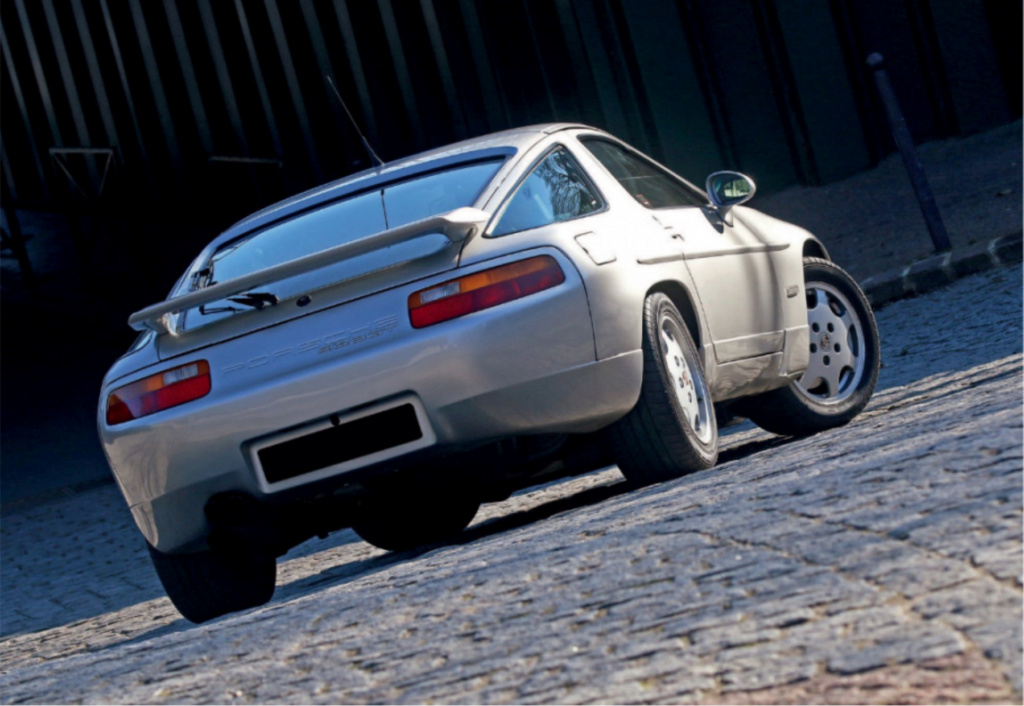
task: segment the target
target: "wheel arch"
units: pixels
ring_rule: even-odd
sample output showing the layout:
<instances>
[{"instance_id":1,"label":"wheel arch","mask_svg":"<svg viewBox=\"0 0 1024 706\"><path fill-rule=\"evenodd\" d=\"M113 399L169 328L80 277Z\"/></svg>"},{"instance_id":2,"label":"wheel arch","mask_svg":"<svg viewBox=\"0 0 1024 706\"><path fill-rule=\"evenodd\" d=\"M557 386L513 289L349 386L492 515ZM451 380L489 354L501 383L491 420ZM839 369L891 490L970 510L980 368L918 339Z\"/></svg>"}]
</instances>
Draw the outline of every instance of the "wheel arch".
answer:
<instances>
[{"instance_id":1,"label":"wheel arch","mask_svg":"<svg viewBox=\"0 0 1024 706\"><path fill-rule=\"evenodd\" d=\"M671 299L679 311L696 346L700 349L704 342L702 332L700 319L694 299L686 288L679 281L665 280L651 286L645 294L645 299L656 292L663 293Z\"/></svg>"},{"instance_id":2,"label":"wheel arch","mask_svg":"<svg viewBox=\"0 0 1024 706\"><path fill-rule=\"evenodd\" d=\"M820 258L828 261L832 261L825 247L821 242L814 238L809 238L803 242L802 253L803 258L811 257Z\"/></svg>"}]
</instances>

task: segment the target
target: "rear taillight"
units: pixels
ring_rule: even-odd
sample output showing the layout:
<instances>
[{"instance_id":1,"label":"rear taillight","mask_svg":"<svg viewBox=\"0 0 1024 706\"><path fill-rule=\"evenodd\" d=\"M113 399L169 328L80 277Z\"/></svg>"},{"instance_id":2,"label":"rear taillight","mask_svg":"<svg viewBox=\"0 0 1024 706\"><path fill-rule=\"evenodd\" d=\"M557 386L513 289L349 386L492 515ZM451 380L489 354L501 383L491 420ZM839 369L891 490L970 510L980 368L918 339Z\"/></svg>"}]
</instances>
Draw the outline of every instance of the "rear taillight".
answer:
<instances>
[{"instance_id":1,"label":"rear taillight","mask_svg":"<svg viewBox=\"0 0 1024 706\"><path fill-rule=\"evenodd\" d=\"M209 365L206 360L199 360L148 377L117 389L108 395L106 411L106 420L108 425L115 425L136 419L195 400L208 394L211 388Z\"/></svg>"},{"instance_id":2,"label":"rear taillight","mask_svg":"<svg viewBox=\"0 0 1024 706\"><path fill-rule=\"evenodd\" d=\"M565 281L565 275L556 261L551 256L538 256L469 275L416 292L409 297L408 304L411 323L416 328L421 328L499 305L558 285Z\"/></svg>"}]
</instances>

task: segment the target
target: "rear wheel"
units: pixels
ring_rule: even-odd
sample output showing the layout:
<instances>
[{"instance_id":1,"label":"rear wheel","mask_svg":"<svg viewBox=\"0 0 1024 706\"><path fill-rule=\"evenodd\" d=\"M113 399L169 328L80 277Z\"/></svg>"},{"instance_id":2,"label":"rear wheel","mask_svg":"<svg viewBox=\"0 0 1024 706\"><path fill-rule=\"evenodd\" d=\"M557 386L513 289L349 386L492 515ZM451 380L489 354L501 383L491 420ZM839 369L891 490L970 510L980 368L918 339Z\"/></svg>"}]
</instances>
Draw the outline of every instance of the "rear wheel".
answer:
<instances>
[{"instance_id":1,"label":"rear wheel","mask_svg":"<svg viewBox=\"0 0 1024 706\"><path fill-rule=\"evenodd\" d=\"M846 272L831 262L815 258L805 258L805 285L810 333L810 359L807 369L800 379L785 387L742 401L737 409L767 431L783 435L806 435L848 423L866 406L876 385L880 367L879 335L871 308L860 288Z\"/></svg>"},{"instance_id":2,"label":"rear wheel","mask_svg":"<svg viewBox=\"0 0 1024 706\"><path fill-rule=\"evenodd\" d=\"M668 296L656 292L645 301L643 341L644 371L640 397L633 410L609 429L618 464L625 477L634 484L644 485L676 478L687 473L712 467L716 463L718 454L718 435L714 409L696 348L679 311Z\"/></svg>"},{"instance_id":3,"label":"rear wheel","mask_svg":"<svg viewBox=\"0 0 1024 706\"><path fill-rule=\"evenodd\" d=\"M226 614L259 606L269 602L275 590L276 574L276 560L271 556L240 552L236 555L207 550L193 553L171 554L161 552L147 544L156 572L169 598L180 613L192 623L201 623Z\"/></svg>"},{"instance_id":4,"label":"rear wheel","mask_svg":"<svg viewBox=\"0 0 1024 706\"><path fill-rule=\"evenodd\" d=\"M353 525L353 530L365 541L377 547L390 551L402 551L448 539L460 532L468 526L479 509L480 503L477 499L466 495L428 492L395 496L385 495L368 500L363 509L363 517Z\"/></svg>"}]
</instances>

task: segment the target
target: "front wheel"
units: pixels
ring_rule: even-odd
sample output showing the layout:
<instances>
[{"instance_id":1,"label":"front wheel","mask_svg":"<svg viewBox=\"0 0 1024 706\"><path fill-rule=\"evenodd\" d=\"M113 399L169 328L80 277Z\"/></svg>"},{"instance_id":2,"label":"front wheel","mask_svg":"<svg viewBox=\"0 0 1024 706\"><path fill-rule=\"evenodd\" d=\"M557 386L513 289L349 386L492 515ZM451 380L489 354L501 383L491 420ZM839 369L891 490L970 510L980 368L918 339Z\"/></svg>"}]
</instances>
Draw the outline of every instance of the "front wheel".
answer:
<instances>
[{"instance_id":1,"label":"front wheel","mask_svg":"<svg viewBox=\"0 0 1024 706\"><path fill-rule=\"evenodd\" d=\"M147 544L155 570L169 598L180 613L192 623L201 623L226 614L259 606L269 602L275 590L276 574L276 561L272 556L242 551L232 554L209 550L191 553L171 554L162 552Z\"/></svg>"},{"instance_id":2,"label":"front wheel","mask_svg":"<svg viewBox=\"0 0 1024 706\"><path fill-rule=\"evenodd\" d=\"M714 409L696 347L678 310L670 298L662 293L654 293L645 301L642 348L644 369L639 400L631 411L609 429L617 462L624 476L633 484L644 485L672 479L694 471L710 468L716 463L718 454L718 435Z\"/></svg>"},{"instance_id":3,"label":"front wheel","mask_svg":"<svg viewBox=\"0 0 1024 706\"><path fill-rule=\"evenodd\" d=\"M801 378L784 387L741 402L737 409L767 431L783 435L805 435L846 424L865 408L877 383L881 360L878 330L870 305L855 281L843 270L831 262L815 258L805 258L805 281L810 339L810 358L808 366Z\"/></svg>"}]
</instances>

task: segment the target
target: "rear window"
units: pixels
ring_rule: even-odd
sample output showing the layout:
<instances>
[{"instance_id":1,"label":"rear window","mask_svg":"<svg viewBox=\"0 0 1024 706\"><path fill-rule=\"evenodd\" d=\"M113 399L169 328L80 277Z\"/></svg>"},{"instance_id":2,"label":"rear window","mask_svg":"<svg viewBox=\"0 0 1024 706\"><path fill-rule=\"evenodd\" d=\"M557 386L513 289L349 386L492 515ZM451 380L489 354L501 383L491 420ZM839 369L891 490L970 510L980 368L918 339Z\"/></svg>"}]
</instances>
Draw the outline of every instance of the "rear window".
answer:
<instances>
[{"instance_id":1,"label":"rear window","mask_svg":"<svg viewBox=\"0 0 1024 706\"><path fill-rule=\"evenodd\" d=\"M223 246L211 257L212 275L207 284L222 282L386 230L461 207L472 205L499 168L502 160L488 160L419 176L314 209Z\"/></svg>"},{"instance_id":2,"label":"rear window","mask_svg":"<svg viewBox=\"0 0 1024 706\"><path fill-rule=\"evenodd\" d=\"M496 173L504 160L495 159L477 162L421 175L318 207L224 245L216 251L192 288L210 286L409 223L473 204ZM442 234L428 234L413 240L369 253L259 288L259 296L272 295L281 300L358 275L374 271L439 251L450 243ZM187 311L179 324L183 330L190 330L252 308L235 297Z\"/></svg>"}]
</instances>

